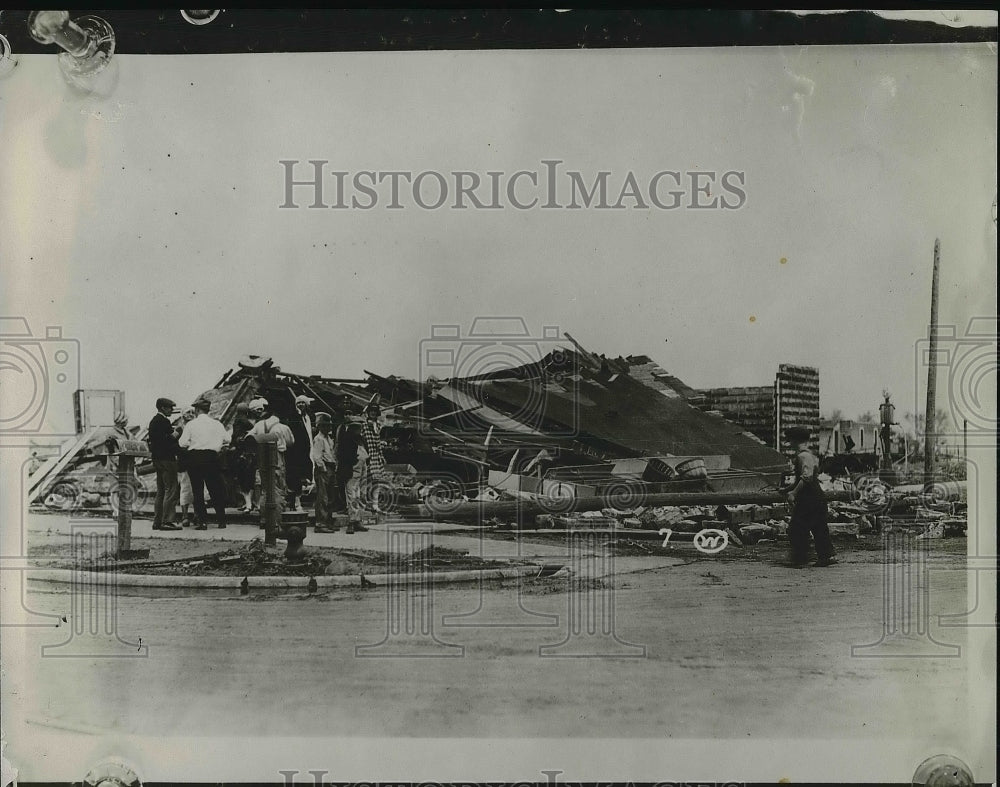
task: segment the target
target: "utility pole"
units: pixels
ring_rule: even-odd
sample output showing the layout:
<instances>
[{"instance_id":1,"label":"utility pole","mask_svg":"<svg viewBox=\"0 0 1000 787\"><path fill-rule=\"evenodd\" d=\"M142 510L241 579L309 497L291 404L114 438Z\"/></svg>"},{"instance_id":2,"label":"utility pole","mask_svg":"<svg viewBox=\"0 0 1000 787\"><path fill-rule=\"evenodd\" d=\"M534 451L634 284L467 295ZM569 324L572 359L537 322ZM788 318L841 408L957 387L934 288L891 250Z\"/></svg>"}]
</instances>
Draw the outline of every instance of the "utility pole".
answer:
<instances>
[{"instance_id":1,"label":"utility pole","mask_svg":"<svg viewBox=\"0 0 1000 787\"><path fill-rule=\"evenodd\" d=\"M935 238L934 250L928 356L928 371L925 416L924 461L924 482L929 483L933 481L935 465L934 457L936 388L937 378L938 313L938 300L940 253L940 240Z\"/></svg>"}]
</instances>

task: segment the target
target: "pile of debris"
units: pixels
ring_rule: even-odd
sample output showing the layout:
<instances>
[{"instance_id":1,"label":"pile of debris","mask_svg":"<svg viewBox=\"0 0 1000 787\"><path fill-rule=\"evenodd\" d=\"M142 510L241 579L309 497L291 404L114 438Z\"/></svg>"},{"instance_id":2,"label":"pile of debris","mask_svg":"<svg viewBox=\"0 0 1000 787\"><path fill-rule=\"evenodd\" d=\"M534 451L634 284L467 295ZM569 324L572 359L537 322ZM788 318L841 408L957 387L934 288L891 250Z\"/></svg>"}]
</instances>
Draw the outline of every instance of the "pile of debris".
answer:
<instances>
[{"instance_id":1,"label":"pile of debris","mask_svg":"<svg viewBox=\"0 0 1000 787\"><path fill-rule=\"evenodd\" d=\"M125 573L184 575L258 576L271 575L315 576L324 574L332 559L316 553L310 553L291 558L267 549L259 538L255 538L237 550L228 550L190 557L177 558L172 560L116 561L110 553L104 555L89 568L96 571L114 570Z\"/></svg>"},{"instance_id":2,"label":"pile of debris","mask_svg":"<svg viewBox=\"0 0 1000 787\"><path fill-rule=\"evenodd\" d=\"M406 570L431 571L474 569L510 566L510 562L491 561L471 556L468 550L458 550L432 545L426 548L416 551L404 557L399 561L400 567Z\"/></svg>"},{"instance_id":3,"label":"pile of debris","mask_svg":"<svg viewBox=\"0 0 1000 787\"><path fill-rule=\"evenodd\" d=\"M780 524L783 517L787 519L789 507L785 504L766 506L750 504L746 505L654 506L625 509L605 508L599 511L572 512L560 515L541 515L535 520L539 526L565 529L616 528L658 531L666 527L677 533L696 533L706 528L726 529L766 522Z\"/></svg>"},{"instance_id":4,"label":"pile of debris","mask_svg":"<svg viewBox=\"0 0 1000 787\"><path fill-rule=\"evenodd\" d=\"M735 533L744 544L764 543L786 538L791 515L788 503L769 505L667 506L626 508L539 515L536 519L537 527L570 530L595 530L606 529L662 531L665 527L678 534L694 534L704 529L715 529ZM877 535L895 528L913 529L929 538L965 535L967 526L967 504L961 501L947 500L929 502L926 495L912 495L907 491L898 494L891 488L888 493L888 503L880 507L857 503L836 501L828 503L828 523L832 537L850 539L872 534Z\"/></svg>"}]
</instances>

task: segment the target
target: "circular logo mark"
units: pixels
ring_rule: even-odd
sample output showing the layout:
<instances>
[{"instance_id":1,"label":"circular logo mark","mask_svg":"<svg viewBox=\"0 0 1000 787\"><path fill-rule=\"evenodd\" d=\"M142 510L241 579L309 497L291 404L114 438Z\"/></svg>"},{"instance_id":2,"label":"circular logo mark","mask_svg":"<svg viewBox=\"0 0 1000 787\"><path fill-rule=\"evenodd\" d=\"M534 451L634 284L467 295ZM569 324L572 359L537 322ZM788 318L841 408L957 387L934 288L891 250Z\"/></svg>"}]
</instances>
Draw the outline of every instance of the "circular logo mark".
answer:
<instances>
[{"instance_id":1,"label":"circular logo mark","mask_svg":"<svg viewBox=\"0 0 1000 787\"><path fill-rule=\"evenodd\" d=\"M880 478L877 473L859 476L854 480L852 501L860 504L866 507L870 513L883 513L887 511L892 501L891 489L887 483Z\"/></svg>"},{"instance_id":2,"label":"circular logo mark","mask_svg":"<svg viewBox=\"0 0 1000 787\"><path fill-rule=\"evenodd\" d=\"M940 754L927 759L919 765L912 780L912 785L926 785L926 787L936 787L974 785L975 781L969 768L958 758L948 755Z\"/></svg>"},{"instance_id":3,"label":"circular logo mark","mask_svg":"<svg viewBox=\"0 0 1000 787\"><path fill-rule=\"evenodd\" d=\"M88 787L142 787L142 783L132 768L128 765L115 758L109 758L100 762L90 770L84 779L84 784Z\"/></svg>"},{"instance_id":4,"label":"circular logo mark","mask_svg":"<svg viewBox=\"0 0 1000 787\"><path fill-rule=\"evenodd\" d=\"M694 536L693 542L695 547L701 552L707 554L715 554L721 552L728 544L728 534L721 530L708 528L700 531Z\"/></svg>"},{"instance_id":5,"label":"circular logo mark","mask_svg":"<svg viewBox=\"0 0 1000 787\"><path fill-rule=\"evenodd\" d=\"M181 10L180 12L183 19L189 23L195 25L203 25L208 24L215 20L221 12L221 10Z\"/></svg>"},{"instance_id":6,"label":"circular logo mark","mask_svg":"<svg viewBox=\"0 0 1000 787\"><path fill-rule=\"evenodd\" d=\"M18 63L17 58L14 56L8 40L4 35L0 34L0 78L11 72L15 68Z\"/></svg>"},{"instance_id":7,"label":"circular logo mark","mask_svg":"<svg viewBox=\"0 0 1000 787\"><path fill-rule=\"evenodd\" d=\"M643 489L638 483L620 482L613 482L606 487L603 492L605 507L620 511L631 510L643 504L645 499L645 494Z\"/></svg>"},{"instance_id":8,"label":"circular logo mark","mask_svg":"<svg viewBox=\"0 0 1000 787\"><path fill-rule=\"evenodd\" d=\"M48 383L46 366L42 355L31 352L27 347L8 343L0 346L0 377L3 381L5 405L4 410L0 417L0 430L9 431L19 430L34 431L31 427L37 418L44 413L48 395Z\"/></svg>"},{"instance_id":9,"label":"circular logo mark","mask_svg":"<svg viewBox=\"0 0 1000 787\"><path fill-rule=\"evenodd\" d=\"M532 500L548 514L561 514L569 512L575 507L576 501L575 492L571 486L559 483L552 483L544 491Z\"/></svg>"}]
</instances>

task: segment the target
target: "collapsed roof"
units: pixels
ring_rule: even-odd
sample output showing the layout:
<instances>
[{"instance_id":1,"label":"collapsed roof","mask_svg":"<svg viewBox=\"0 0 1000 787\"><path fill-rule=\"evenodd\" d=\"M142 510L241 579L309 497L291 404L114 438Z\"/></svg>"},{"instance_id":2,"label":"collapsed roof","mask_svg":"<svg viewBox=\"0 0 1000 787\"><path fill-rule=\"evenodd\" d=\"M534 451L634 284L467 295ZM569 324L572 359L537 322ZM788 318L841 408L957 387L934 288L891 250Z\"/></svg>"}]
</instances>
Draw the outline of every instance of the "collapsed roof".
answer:
<instances>
[{"instance_id":1,"label":"collapsed roof","mask_svg":"<svg viewBox=\"0 0 1000 787\"><path fill-rule=\"evenodd\" d=\"M231 426L238 404L263 395L280 417L293 416L295 396L302 394L315 398L314 410L325 410L339 418L359 413L375 394L379 397L391 439L387 462L408 462L419 467L418 455L431 454L461 463L504 469L517 451L526 461L544 448L557 465L581 465L634 457L728 455L732 469L769 472L785 467L786 458L723 417L701 411L687 399L691 389L663 371L644 356L611 359L591 354L576 345L577 349L560 348L531 363L469 376L421 381L366 372L367 379L347 379L285 372L268 358L248 356L202 396L212 402L211 414Z\"/></svg>"}]
</instances>

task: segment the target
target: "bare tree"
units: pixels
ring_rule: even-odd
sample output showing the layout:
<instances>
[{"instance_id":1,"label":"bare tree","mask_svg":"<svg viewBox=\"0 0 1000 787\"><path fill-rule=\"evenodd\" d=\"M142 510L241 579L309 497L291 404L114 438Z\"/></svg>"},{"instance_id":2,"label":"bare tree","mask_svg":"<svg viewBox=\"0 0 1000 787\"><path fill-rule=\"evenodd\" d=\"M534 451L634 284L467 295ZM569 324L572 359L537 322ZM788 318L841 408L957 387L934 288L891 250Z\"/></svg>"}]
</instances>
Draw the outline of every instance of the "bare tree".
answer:
<instances>
[{"instance_id":1,"label":"bare tree","mask_svg":"<svg viewBox=\"0 0 1000 787\"><path fill-rule=\"evenodd\" d=\"M903 416L904 430L907 438L913 445L914 455L923 456L923 443L925 435L925 420L923 415L908 412ZM947 411L941 410L935 410L935 426L934 430L935 440L935 452L941 452L947 447L947 438L943 435L953 431L950 417Z\"/></svg>"}]
</instances>

